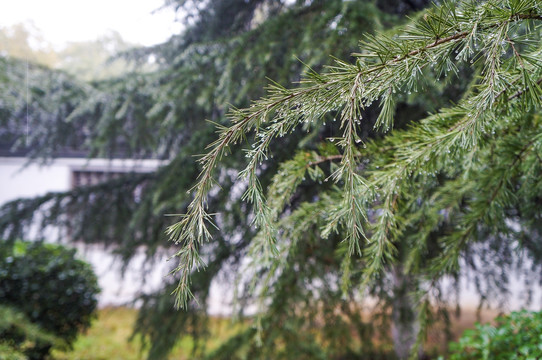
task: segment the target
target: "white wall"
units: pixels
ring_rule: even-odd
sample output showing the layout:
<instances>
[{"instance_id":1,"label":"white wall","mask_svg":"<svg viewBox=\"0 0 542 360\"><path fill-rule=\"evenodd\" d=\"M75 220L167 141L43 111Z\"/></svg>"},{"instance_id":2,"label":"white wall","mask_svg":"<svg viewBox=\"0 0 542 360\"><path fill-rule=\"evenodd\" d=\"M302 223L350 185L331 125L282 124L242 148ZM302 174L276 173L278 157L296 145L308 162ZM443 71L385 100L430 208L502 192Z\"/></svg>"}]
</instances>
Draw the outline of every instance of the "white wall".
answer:
<instances>
[{"instance_id":1,"label":"white wall","mask_svg":"<svg viewBox=\"0 0 542 360\"><path fill-rule=\"evenodd\" d=\"M159 167L162 163L161 161L149 159L135 161L128 159L94 159L90 160L83 158L62 158L56 159L50 164L46 165L42 165L35 163L27 164L27 159L19 157L0 157L0 204L17 198L38 196L53 191L65 191L70 189L71 183L71 170L78 170L106 171L125 172L147 172L152 171Z\"/></svg>"},{"instance_id":2,"label":"white wall","mask_svg":"<svg viewBox=\"0 0 542 360\"><path fill-rule=\"evenodd\" d=\"M55 160L52 164L45 166L33 163L25 167L26 158L0 157L0 205L12 200L19 198L40 196L49 192L66 191L71 188L71 171L85 169L97 171L109 170L114 171L150 171L155 169L161 164L154 160L145 160L136 162L128 160L116 160L96 159L92 160L67 158ZM146 277L146 283L140 271L146 256L141 252L136 255L127 270L123 277L120 272L121 264L109 253L99 246L83 246L79 244L76 246L79 255L92 265L99 279L99 283L102 290L99 299L100 306L124 304L132 300L138 291L148 291L158 288L167 272L166 258L157 261L151 273Z\"/></svg>"},{"instance_id":3,"label":"white wall","mask_svg":"<svg viewBox=\"0 0 542 360\"><path fill-rule=\"evenodd\" d=\"M32 197L40 195L53 191L64 191L69 189L70 185L70 168L65 165L59 164L43 167L36 164L32 164L24 168L25 159L21 158L4 158L0 157L0 204L22 197Z\"/></svg>"}]
</instances>

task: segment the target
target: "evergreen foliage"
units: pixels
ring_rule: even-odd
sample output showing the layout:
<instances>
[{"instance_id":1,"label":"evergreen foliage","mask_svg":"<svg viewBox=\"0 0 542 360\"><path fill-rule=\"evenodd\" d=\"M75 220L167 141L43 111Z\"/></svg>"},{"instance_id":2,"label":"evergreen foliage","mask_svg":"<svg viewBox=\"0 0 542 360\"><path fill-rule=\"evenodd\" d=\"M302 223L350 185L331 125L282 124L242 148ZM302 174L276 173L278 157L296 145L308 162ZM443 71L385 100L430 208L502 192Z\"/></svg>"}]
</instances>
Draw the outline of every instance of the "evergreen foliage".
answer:
<instances>
[{"instance_id":1,"label":"evergreen foliage","mask_svg":"<svg viewBox=\"0 0 542 360\"><path fill-rule=\"evenodd\" d=\"M207 195L214 188L213 170L232 146L243 141L250 132L255 134L251 149L246 151L247 165L238 175L247 185L243 197L254 209L253 225L259 230L248 250L254 261L253 271L263 271L267 276L257 284L265 298L275 277L288 270L289 256L297 251L298 234L317 228L324 243L332 233L340 233L343 255L342 267L343 293L348 293L353 270L360 273L359 285L365 286L400 261L403 272L424 274L420 296L429 298L431 283L445 274L458 274L461 254L476 242L491 236L506 237L509 242L522 239L509 223L520 223L521 231L529 231L540 215L540 201L540 115L542 72L540 30L541 10L539 1L518 1L446 2L430 9L394 36L385 35L367 36L353 64L339 60L325 71L318 73L309 68L300 88L288 89L274 83L269 86L268 95L247 108L229 112L233 125L219 128L218 139L209 145L209 152L199 159L202 169L193 191L193 198L181 220L167 229L171 239L182 246L178 252L180 280L176 290L178 305L186 307L190 296L190 273L205 266L198 249L213 238L208 229L212 216L207 211ZM402 130L394 129L396 94L424 91L426 79L444 80L448 75L455 76L462 67L471 67L472 80L460 100ZM300 152L291 162L284 162L267 190L262 186L258 174L271 155L270 145L300 128L309 132L324 125L329 115L340 123L340 133L326 140L333 142L332 151ZM323 187L313 199L284 214L284 208L306 176L318 187L318 182L330 180L334 187ZM382 139L364 142L358 133L365 125L386 134ZM363 122L364 111L375 102L380 103L380 113L374 125ZM428 248L428 239L436 230L441 232L432 252ZM411 239L410 227L416 227L416 239ZM331 162L329 168L320 165Z\"/></svg>"},{"instance_id":2,"label":"evergreen foliage","mask_svg":"<svg viewBox=\"0 0 542 360\"><path fill-rule=\"evenodd\" d=\"M205 344L206 304L212 282L232 282L240 315L248 305L260 304L255 327L232 338L215 352L215 359L227 354L231 358L326 358L387 352L372 343L375 335L385 342L390 325L421 319L420 344L427 325L447 316L448 296L440 280L448 274L457 280L464 268L474 268L480 260L491 266L478 268L479 292L487 298L493 290L506 288L508 271L529 257L537 268L542 252L537 238L540 214L540 31L541 8L537 0L503 0L447 2L415 15L404 27L389 29L402 21L396 14L426 6L426 1L298 1L290 5L274 0L221 0L212 2L172 0L166 4L191 11L185 33L157 46L123 54L144 64L151 55L159 67L154 72L136 73L86 84L66 74L0 58L2 91L0 99L1 142L37 158L50 159L62 151L83 151L91 156L152 157L170 160L154 174L132 174L95 186L13 202L0 208L0 232L8 238L22 237L32 222L39 218L43 227L65 225L76 240L108 243L127 261L143 245L149 257L177 252L180 262L175 276L165 281L163 290L144 296L135 334L151 346L149 358L165 358L179 336L196 337L195 357ZM364 297L377 298L372 317L362 319ZM210 142L211 146L197 166L192 158ZM29 138L20 125L28 110ZM186 212L179 223L165 214ZM171 314L174 300L187 311ZM172 242L167 243L164 230L168 225ZM290 90L278 84L300 83ZM266 77L273 79L265 96ZM516 247L524 253L510 256ZM358 39L367 34L358 48Z\"/></svg>"}]
</instances>

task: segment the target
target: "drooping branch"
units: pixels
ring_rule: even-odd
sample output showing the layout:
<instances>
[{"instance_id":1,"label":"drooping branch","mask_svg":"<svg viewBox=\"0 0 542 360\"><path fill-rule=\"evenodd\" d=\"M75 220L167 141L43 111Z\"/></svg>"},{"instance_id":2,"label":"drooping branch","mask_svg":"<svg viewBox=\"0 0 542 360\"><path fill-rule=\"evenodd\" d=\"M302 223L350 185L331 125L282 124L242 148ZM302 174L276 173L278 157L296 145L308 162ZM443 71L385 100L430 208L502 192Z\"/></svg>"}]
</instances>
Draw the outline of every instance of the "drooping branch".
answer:
<instances>
[{"instance_id":1,"label":"drooping branch","mask_svg":"<svg viewBox=\"0 0 542 360\"><path fill-rule=\"evenodd\" d=\"M343 135L336 144L343 149L341 164L333 175L334 182L342 182L344 190L343 206L348 208L337 221L344 224L351 253L362 253L359 240L364 237L365 209L374 198L371 187L377 188L384 205L379 224L369 245L368 253L372 255L374 274L380 270L384 258L390 258L395 250L388 236L398 226L394 215L397 189L410 175L422 166L433 167L437 159L453 149L473 146L497 110L496 103L503 92L504 69L501 51L502 43L509 35L511 23L540 19L533 1L530 6L516 12L476 4L463 13L447 3L441 6L446 10L439 15L432 12L408 28L407 35L394 39L382 35L373 38L363 44L367 52L354 54L358 58L355 65L339 61L322 75L310 71L302 82L305 87L297 90L289 90L275 84L270 89L270 96L256 102L248 109L231 111L233 126L221 129L218 140L211 144L209 153L201 158L202 170L198 182L192 189L194 197L181 221L167 229L171 239L183 247L179 250L181 281L176 291L181 305L188 300L189 273L202 265L197 256L198 247L211 238L206 224L211 218L206 209L206 196L215 184L212 175L220 160L230 146L239 142L251 131L255 131L256 143L247 153L248 165L239 175L249 182L243 199L253 202L256 225L265 230L266 253L275 254L274 216L268 205L257 176L258 166L266 159L269 146L273 139L286 135L303 123L319 121L328 113L340 112ZM379 124L389 130L393 124L393 93L398 89L416 89L416 84L424 69L437 62L447 72L456 69L450 58L454 50L460 53L456 59L468 63L469 59L461 54L472 54L471 41L480 41L481 53L485 54L482 74L477 85L478 92L457 106L430 118L408 132L414 136L398 149L393 167L371 173L372 178L369 182L358 173L355 148L359 138L356 132L361 120L361 109L382 98L386 112ZM451 126L443 125L445 121L453 122ZM364 194L360 188L370 189Z\"/></svg>"}]
</instances>

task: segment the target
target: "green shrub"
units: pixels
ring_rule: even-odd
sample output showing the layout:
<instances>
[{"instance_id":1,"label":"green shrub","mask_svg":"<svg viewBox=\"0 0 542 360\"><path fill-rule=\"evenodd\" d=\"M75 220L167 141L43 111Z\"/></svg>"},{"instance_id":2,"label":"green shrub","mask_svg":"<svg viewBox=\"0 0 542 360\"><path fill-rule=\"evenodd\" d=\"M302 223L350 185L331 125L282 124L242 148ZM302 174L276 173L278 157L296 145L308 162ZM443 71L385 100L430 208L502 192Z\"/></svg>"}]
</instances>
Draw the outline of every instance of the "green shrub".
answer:
<instances>
[{"instance_id":1,"label":"green shrub","mask_svg":"<svg viewBox=\"0 0 542 360\"><path fill-rule=\"evenodd\" d=\"M27 355L32 356L36 349L49 348L53 346L62 347L63 341L45 332L37 325L30 322L23 312L18 311L13 308L0 305L0 359L5 360L12 360L27 359ZM38 353L35 357L41 357Z\"/></svg>"},{"instance_id":2,"label":"green shrub","mask_svg":"<svg viewBox=\"0 0 542 360\"><path fill-rule=\"evenodd\" d=\"M39 243L19 242L12 243L0 242L0 304L11 306L21 311L32 323L36 324L46 332L62 339L67 346L71 345L79 332L89 327L97 304L97 295L99 291L96 277L89 264L75 258L75 250L70 250L58 245ZM53 344L40 344L35 346L30 357L35 358L45 357ZM24 353L30 354L29 350Z\"/></svg>"},{"instance_id":3,"label":"green shrub","mask_svg":"<svg viewBox=\"0 0 542 360\"><path fill-rule=\"evenodd\" d=\"M9 345L5 343L0 342L0 359L5 360L26 360L27 358L24 354L19 351L12 346Z\"/></svg>"},{"instance_id":4,"label":"green shrub","mask_svg":"<svg viewBox=\"0 0 542 360\"><path fill-rule=\"evenodd\" d=\"M448 360L533 360L542 359L542 312L536 312L523 311L519 312L514 312L507 316L496 318L496 326L477 324L475 329L465 331L458 343L450 343L451 355Z\"/></svg>"}]
</instances>

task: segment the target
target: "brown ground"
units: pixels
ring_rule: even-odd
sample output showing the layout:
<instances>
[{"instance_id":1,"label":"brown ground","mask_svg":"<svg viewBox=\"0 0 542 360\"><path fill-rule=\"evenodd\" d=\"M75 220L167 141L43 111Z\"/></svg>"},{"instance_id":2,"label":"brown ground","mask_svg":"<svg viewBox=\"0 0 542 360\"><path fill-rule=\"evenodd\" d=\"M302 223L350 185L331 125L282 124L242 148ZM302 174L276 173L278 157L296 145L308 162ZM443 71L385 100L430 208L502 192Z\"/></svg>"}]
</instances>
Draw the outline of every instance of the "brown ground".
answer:
<instances>
[{"instance_id":1,"label":"brown ground","mask_svg":"<svg viewBox=\"0 0 542 360\"><path fill-rule=\"evenodd\" d=\"M453 341L457 341L461 336L465 330L474 328L476 322L491 323L497 317L503 314L501 311L493 309L483 309L478 312L475 306L466 306L461 308L460 316L456 318L454 310L450 312L451 329L450 337L448 338L443 334L442 327L438 327L429 333L426 348L430 353L436 350L440 353L443 353L449 340Z\"/></svg>"}]
</instances>

